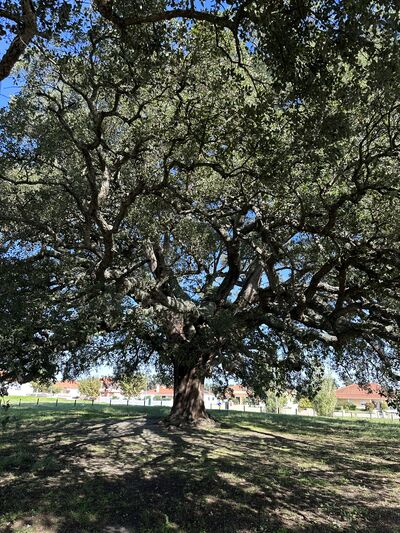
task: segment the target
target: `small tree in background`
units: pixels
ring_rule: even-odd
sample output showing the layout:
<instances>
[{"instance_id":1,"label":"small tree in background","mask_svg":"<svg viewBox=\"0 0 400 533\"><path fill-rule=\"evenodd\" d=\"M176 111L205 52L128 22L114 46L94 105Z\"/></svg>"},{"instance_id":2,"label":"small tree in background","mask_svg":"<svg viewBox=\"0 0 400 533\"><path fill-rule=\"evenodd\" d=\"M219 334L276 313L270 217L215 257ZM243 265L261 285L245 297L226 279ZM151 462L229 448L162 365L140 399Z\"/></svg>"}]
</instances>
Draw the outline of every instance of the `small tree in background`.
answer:
<instances>
[{"instance_id":1,"label":"small tree in background","mask_svg":"<svg viewBox=\"0 0 400 533\"><path fill-rule=\"evenodd\" d=\"M94 377L90 377L80 380L78 384L80 395L87 399L95 399L99 396L100 392L100 388L101 384L99 379Z\"/></svg>"},{"instance_id":2,"label":"small tree in background","mask_svg":"<svg viewBox=\"0 0 400 533\"><path fill-rule=\"evenodd\" d=\"M289 393L284 393L279 395L274 391L268 391L265 402L267 412L277 413L280 408L285 406L289 399Z\"/></svg>"},{"instance_id":3,"label":"small tree in background","mask_svg":"<svg viewBox=\"0 0 400 533\"><path fill-rule=\"evenodd\" d=\"M386 401L382 401L381 404L381 409L382 411L386 411L388 408L388 403Z\"/></svg>"},{"instance_id":4,"label":"small tree in background","mask_svg":"<svg viewBox=\"0 0 400 533\"><path fill-rule=\"evenodd\" d=\"M300 397L299 403L298 405L300 409L306 409L313 408L313 404L309 398L303 397L301 399Z\"/></svg>"},{"instance_id":5,"label":"small tree in background","mask_svg":"<svg viewBox=\"0 0 400 533\"><path fill-rule=\"evenodd\" d=\"M126 398L130 398L138 395L142 390L146 389L147 385L147 377L140 373L136 373L125 377L118 382L123 393Z\"/></svg>"},{"instance_id":6,"label":"small tree in background","mask_svg":"<svg viewBox=\"0 0 400 533\"><path fill-rule=\"evenodd\" d=\"M336 386L334 381L331 376L326 376L323 380L321 384L321 388L315 397L313 401L313 406L316 411L318 415L325 416L332 416L337 402L336 395Z\"/></svg>"}]
</instances>

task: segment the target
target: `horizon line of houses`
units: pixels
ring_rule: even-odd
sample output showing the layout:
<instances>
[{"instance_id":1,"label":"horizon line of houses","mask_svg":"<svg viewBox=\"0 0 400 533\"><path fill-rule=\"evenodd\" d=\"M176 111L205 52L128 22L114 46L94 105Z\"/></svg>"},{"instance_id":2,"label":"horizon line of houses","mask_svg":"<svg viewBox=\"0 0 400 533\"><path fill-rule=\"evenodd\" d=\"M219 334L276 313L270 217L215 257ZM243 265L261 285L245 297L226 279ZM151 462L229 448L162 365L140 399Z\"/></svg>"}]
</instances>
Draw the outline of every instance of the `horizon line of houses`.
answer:
<instances>
[{"instance_id":1,"label":"horizon line of houses","mask_svg":"<svg viewBox=\"0 0 400 533\"><path fill-rule=\"evenodd\" d=\"M376 408L380 409L382 403L386 401L382 394L382 387L376 383L368 383L367 389L361 388L356 384L340 387L336 391L336 397L339 405L353 404L358 408L363 408L369 402L373 402ZM229 393L223 398L218 397L210 390L205 387L203 390L205 404L215 403L222 399L235 401L242 405L251 395L246 388L239 384L229 385ZM172 400L174 396L174 389L157 384L154 388L143 390L136 397L142 399L161 400ZM109 377L99 378L102 383L99 396L103 398L116 398L121 399L126 397L116 381ZM79 398L79 385L78 381L59 381L53 385L61 391L57 394L71 399ZM8 392L24 395L34 394L34 390L31 383L11 386Z\"/></svg>"}]
</instances>

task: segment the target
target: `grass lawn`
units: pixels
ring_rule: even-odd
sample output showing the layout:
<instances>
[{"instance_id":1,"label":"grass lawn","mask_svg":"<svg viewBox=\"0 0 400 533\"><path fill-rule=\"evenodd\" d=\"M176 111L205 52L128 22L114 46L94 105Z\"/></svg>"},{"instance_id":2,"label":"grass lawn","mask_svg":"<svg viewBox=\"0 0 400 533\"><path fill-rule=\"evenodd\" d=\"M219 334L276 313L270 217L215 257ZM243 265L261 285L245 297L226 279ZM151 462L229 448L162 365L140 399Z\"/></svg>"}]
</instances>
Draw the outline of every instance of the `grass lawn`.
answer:
<instances>
[{"instance_id":1,"label":"grass lawn","mask_svg":"<svg viewBox=\"0 0 400 533\"><path fill-rule=\"evenodd\" d=\"M214 413L221 426L210 429L186 430L167 429L159 423L160 417L169 411L162 408L90 406L61 403L56 407L35 405L11 408L7 414L12 418L0 432L0 532L83 532L138 533L191 532L195 533L315 531L319 533L335 531L389 533L400 532L400 423L377 420L348 420L219 411Z\"/></svg>"}]
</instances>

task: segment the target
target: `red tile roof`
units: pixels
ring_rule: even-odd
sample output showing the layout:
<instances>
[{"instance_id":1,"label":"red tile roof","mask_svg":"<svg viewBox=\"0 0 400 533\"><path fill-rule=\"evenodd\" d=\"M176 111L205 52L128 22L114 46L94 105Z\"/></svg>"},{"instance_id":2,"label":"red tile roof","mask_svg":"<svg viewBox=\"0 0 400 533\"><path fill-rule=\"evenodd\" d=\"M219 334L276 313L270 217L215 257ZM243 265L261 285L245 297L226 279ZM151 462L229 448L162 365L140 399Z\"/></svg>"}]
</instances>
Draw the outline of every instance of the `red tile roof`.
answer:
<instances>
[{"instance_id":1,"label":"red tile roof","mask_svg":"<svg viewBox=\"0 0 400 533\"><path fill-rule=\"evenodd\" d=\"M158 390L156 389L152 389L145 391L145 394L148 395L171 396L172 398L174 394L174 390L173 388L169 388L163 387L160 386Z\"/></svg>"},{"instance_id":2,"label":"red tile roof","mask_svg":"<svg viewBox=\"0 0 400 533\"><path fill-rule=\"evenodd\" d=\"M55 385L60 388L65 389L78 389L79 387L78 382L74 381L63 381L61 382L56 382Z\"/></svg>"},{"instance_id":3,"label":"red tile roof","mask_svg":"<svg viewBox=\"0 0 400 533\"><path fill-rule=\"evenodd\" d=\"M376 383L370 383L364 388L360 388L357 384L353 384L348 386L342 387L336 390L336 399L355 400L382 400L382 396L383 395L379 394L382 390L381 386Z\"/></svg>"},{"instance_id":4,"label":"red tile roof","mask_svg":"<svg viewBox=\"0 0 400 533\"><path fill-rule=\"evenodd\" d=\"M242 386L243 385L237 384L235 385L229 385L228 391L230 388L233 392L233 395L239 397L237 396L247 397L248 395L247 389Z\"/></svg>"}]
</instances>

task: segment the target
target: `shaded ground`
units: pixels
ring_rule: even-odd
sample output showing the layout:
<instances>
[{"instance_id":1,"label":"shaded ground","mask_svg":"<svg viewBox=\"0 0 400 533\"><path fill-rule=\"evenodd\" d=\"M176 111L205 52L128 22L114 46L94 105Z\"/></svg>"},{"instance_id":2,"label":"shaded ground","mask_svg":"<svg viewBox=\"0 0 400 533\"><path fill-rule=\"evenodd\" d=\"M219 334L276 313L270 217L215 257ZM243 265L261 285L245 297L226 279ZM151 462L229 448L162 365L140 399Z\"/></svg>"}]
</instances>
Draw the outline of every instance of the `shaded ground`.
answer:
<instances>
[{"instance_id":1,"label":"shaded ground","mask_svg":"<svg viewBox=\"0 0 400 533\"><path fill-rule=\"evenodd\" d=\"M73 408L63 405L57 409L44 407L12 408L9 413L11 419L0 434L0 532L120 532L160 533L176 531L195 533L234 532L321 532L342 531L392 533L400 532L400 424L259 414L216 412L221 424L219 428L194 430L168 430L159 424L159 417L166 412L156 408Z\"/></svg>"}]
</instances>

